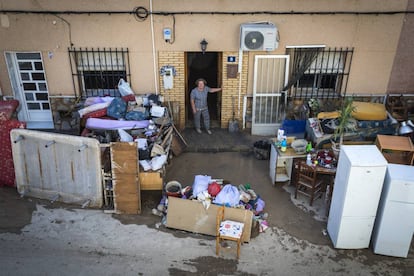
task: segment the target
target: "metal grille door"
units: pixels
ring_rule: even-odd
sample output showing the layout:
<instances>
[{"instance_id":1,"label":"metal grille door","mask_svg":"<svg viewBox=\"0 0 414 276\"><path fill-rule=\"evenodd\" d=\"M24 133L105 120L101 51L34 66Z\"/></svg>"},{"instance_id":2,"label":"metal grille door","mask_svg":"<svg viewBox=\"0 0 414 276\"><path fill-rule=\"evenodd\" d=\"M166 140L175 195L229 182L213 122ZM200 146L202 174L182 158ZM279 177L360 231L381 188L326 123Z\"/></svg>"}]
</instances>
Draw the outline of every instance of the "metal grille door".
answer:
<instances>
[{"instance_id":1,"label":"metal grille door","mask_svg":"<svg viewBox=\"0 0 414 276\"><path fill-rule=\"evenodd\" d=\"M283 87L287 84L288 78L288 73L289 55L255 55L254 73L253 96L253 106L252 135L276 135L277 129L281 124L285 104L284 99L285 91L283 91Z\"/></svg>"}]
</instances>

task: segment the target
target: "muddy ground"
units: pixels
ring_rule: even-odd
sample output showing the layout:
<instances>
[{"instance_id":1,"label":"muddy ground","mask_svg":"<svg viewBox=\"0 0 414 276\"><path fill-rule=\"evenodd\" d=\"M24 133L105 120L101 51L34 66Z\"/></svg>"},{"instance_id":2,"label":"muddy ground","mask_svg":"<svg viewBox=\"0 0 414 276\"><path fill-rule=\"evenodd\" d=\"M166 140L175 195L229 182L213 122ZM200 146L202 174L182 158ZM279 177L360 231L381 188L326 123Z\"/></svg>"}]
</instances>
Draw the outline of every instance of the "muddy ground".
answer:
<instances>
[{"instance_id":1,"label":"muddy ground","mask_svg":"<svg viewBox=\"0 0 414 276\"><path fill-rule=\"evenodd\" d=\"M213 237L191 233L159 226L161 218L152 214L151 209L157 205L161 197L161 192L142 192L142 215L122 215L106 214L103 210L83 209L78 206L70 205L27 197L21 198L14 188L0 188L0 266L2 275L96 275L203 275L414 275L414 251L412 246L408 259L383 256L374 254L370 248L359 250L335 250L326 232L326 221L315 220L315 214L303 206L295 204L286 188L287 183L279 183L273 187L268 175L268 161L257 160L250 152L227 152L225 153L185 153L173 159L167 169L166 180L177 180L184 186L191 185L196 174L204 174L230 181L234 185L250 183L252 187L266 202L265 210L269 215L268 220L270 227L263 233L258 233L257 229L253 229L251 242L242 246L240 260L235 259L234 247L225 251L218 256L215 255L215 241ZM316 211L324 214L324 205L319 201L320 208Z\"/></svg>"}]
</instances>

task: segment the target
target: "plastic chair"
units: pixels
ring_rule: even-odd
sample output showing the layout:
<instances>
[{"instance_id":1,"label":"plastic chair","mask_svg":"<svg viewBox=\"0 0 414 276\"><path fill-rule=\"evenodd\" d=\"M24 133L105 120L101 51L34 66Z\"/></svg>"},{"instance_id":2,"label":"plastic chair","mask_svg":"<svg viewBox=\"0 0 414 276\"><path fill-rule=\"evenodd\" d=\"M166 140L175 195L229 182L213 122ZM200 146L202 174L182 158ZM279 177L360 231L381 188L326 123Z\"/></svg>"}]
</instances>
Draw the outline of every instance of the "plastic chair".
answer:
<instances>
[{"instance_id":1,"label":"plastic chair","mask_svg":"<svg viewBox=\"0 0 414 276\"><path fill-rule=\"evenodd\" d=\"M216 255L219 255L220 247L222 247L221 242L227 240L236 242L237 246L237 259L239 259L240 254L240 250L243 234L244 227L244 223L230 220L224 220L225 207L221 206L218 210L217 214L216 229Z\"/></svg>"},{"instance_id":2,"label":"plastic chair","mask_svg":"<svg viewBox=\"0 0 414 276\"><path fill-rule=\"evenodd\" d=\"M299 193L310 197L310 206L312 206L314 200L322 196L323 193L322 188L322 181L316 177L318 176L315 167L308 165L302 160L299 164L297 175L297 179L295 193L295 199L297 198L297 194Z\"/></svg>"}]
</instances>

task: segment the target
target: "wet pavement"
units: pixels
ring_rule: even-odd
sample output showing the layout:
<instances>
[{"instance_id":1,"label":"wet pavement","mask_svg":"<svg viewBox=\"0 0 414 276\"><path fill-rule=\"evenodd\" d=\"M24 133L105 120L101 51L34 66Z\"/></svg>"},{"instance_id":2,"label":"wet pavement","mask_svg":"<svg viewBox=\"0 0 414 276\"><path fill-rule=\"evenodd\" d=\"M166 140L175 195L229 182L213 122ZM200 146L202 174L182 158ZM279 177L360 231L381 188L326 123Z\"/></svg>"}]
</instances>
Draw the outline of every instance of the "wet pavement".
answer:
<instances>
[{"instance_id":1,"label":"wet pavement","mask_svg":"<svg viewBox=\"0 0 414 276\"><path fill-rule=\"evenodd\" d=\"M326 221L315 218L315 213L324 214L327 207L323 199L318 199L310 209L305 200L294 200L292 194L293 186L288 182L272 184L269 175L269 160L257 160L252 150L254 141L271 138L251 135L246 131L231 134L225 129L212 129L213 135L196 133L192 128L181 132L188 145L184 153L172 158L167 166L165 181L177 180L184 186L192 185L195 175L201 174L223 179L235 185L248 183L266 203L265 210L268 214L269 227L263 234L253 229L251 242L242 246L240 260L235 260L233 252L226 255L215 256L215 242L213 237L185 232L160 226L161 218L151 214L151 209L157 206L161 196L159 191L141 193L143 215L110 215L98 210L85 210L75 206L70 206L29 198L22 198L11 188L0 188L0 244L3 249L0 255L0 262L6 274L20 275L29 273L48 274L53 271L60 271L64 275L112 274L141 275L414 275L414 252L412 248L407 259L375 255L370 248L358 250L337 250L333 248L329 237L326 233Z\"/></svg>"},{"instance_id":2,"label":"wet pavement","mask_svg":"<svg viewBox=\"0 0 414 276\"><path fill-rule=\"evenodd\" d=\"M264 139L268 139L271 137L251 135L249 129L241 130L237 132L229 132L228 129L214 128L211 130L212 134L210 135L205 132L205 130L200 134L196 132L194 128L185 128L181 133L188 145L185 152L248 152L252 150L254 142L260 140Z\"/></svg>"}]
</instances>

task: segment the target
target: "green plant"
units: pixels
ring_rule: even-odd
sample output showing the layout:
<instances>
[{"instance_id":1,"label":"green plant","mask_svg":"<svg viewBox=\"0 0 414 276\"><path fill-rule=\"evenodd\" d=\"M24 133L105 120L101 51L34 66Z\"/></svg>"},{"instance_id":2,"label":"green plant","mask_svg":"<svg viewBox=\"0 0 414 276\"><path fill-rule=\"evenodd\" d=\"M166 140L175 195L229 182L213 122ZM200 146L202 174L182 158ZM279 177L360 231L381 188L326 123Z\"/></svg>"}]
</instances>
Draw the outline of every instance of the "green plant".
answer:
<instances>
[{"instance_id":1,"label":"green plant","mask_svg":"<svg viewBox=\"0 0 414 276\"><path fill-rule=\"evenodd\" d=\"M338 137L339 139L339 145L342 145L343 141L343 137L349 123L352 118L352 114L355 109L353 105L353 98L351 97L345 97L342 103L341 109L340 111L340 115L338 119L338 124L334 131L334 136L333 134L334 141L338 141Z\"/></svg>"}]
</instances>

